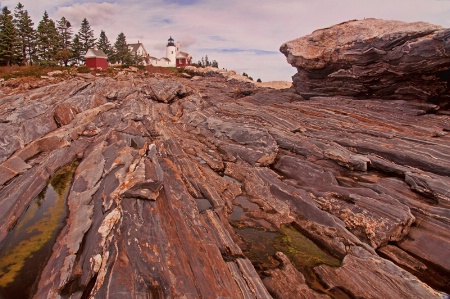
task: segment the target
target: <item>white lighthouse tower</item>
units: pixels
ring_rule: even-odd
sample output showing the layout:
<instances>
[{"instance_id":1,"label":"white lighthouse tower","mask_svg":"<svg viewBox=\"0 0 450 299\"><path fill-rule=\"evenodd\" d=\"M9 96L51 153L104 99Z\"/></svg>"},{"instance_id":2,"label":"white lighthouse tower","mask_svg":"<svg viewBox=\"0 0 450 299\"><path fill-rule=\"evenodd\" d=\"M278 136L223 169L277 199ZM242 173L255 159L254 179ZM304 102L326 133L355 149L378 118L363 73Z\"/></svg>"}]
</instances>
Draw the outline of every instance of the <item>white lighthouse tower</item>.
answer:
<instances>
[{"instance_id":1,"label":"white lighthouse tower","mask_svg":"<svg viewBox=\"0 0 450 299\"><path fill-rule=\"evenodd\" d=\"M177 53L175 43L174 45L174 40L171 36L168 40L168 43L166 47L166 58L170 59L169 66L176 67L176 57Z\"/></svg>"}]
</instances>

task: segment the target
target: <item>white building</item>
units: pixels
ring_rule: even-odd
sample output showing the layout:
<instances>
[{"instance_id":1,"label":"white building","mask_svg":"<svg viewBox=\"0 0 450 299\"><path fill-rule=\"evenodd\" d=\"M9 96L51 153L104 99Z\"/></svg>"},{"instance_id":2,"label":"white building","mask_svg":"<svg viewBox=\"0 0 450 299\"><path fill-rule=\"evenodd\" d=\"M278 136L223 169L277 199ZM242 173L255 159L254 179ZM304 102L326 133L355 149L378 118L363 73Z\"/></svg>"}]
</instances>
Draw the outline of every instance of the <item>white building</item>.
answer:
<instances>
[{"instance_id":1,"label":"white building","mask_svg":"<svg viewBox=\"0 0 450 299\"><path fill-rule=\"evenodd\" d=\"M181 51L181 45L180 41L175 44L173 39L171 36L168 40L168 43L166 47L166 57L158 58L149 56L150 64L154 66L165 67L181 67L186 66L191 64L192 58L188 53Z\"/></svg>"},{"instance_id":2,"label":"white building","mask_svg":"<svg viewBox=\"0 0 450 299\"><path fill-rule=\"evenodd\" d=\"M150 56L145 49L143 44L138 41L138 43L132 44L128 44L128 48L131 54L134 56L142 57L142 63L145 67L146 66L150 64Z\"/></svg>"}]
</instances>

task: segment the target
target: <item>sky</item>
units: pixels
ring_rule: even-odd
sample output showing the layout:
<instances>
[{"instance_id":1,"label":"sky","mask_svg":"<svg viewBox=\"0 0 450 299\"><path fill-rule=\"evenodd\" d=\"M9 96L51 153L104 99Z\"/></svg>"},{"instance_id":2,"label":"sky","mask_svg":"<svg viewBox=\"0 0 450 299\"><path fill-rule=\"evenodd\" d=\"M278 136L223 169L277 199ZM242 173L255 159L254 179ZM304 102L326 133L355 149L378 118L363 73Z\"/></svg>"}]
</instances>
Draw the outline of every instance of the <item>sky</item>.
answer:
<instances>
[{"instance_id":1,"label":"sky","mask_svg":"<svg viewBox=\"0 0 450 299\"><path fill-rule=\"evenodd\" d=\"M46 10L55 22L63 16L71 22L75 34L78 30L83 18L87 18L97 38L103 29L113 45L120 31L124 33L128 43L142 42L150 55L159 58L165 56L165 47L170 36L182 43L182 50L189 53L195 63L206 55L219 63L219 67L246 73L256 79L267 81L279 80L290 81L296 70L286 62L286 57L278 50L283 43L309 34L313 31L349 20L373 17L377 18L410 22L423 21L450 28L450 0L267 0L20 0L37 26ZM1 5L13 10L19 0L0 0Z\"/></svg>"}]
</instances>

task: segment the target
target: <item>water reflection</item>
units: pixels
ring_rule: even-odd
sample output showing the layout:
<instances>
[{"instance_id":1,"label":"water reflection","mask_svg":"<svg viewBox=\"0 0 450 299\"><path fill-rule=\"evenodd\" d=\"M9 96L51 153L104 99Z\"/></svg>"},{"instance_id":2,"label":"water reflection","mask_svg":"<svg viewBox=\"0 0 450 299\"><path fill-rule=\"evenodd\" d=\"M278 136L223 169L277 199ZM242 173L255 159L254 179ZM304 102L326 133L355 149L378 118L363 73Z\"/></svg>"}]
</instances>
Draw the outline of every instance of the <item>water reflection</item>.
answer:
<instances>
[{"instance_id":1,"label":"water reflection","mask_svg":"<svg viewBox=\"0 0 450 299\"><path fill-rule=\"evenodd\" d=\"M64 220L67 215L67 210L65 201L77 163L75 162L64 167L57 172L49 182L47 186L35 199L19 220L16 226L12 229L4 240L0 249L0 297L11 298L30 298L32 294L41 272L51 254L51 249L60 230L64 224Z\"/></svg>"},{"instance_id":2,"label":"water reflection","mask_svg":"<svg viewBox=\"0 0 450 299\"><path fill-rule=\"evenodd\" d=\"M321 249L312 241L297 230L291 225L283 225L280 232L274 232L250 227L240 228L235 228L236 233L243 239L247 246L244 250L245 255L250 259L255 266L261 270L278 266L279 262L272 257L278 251L282 252L287 256L298 270L307 275L310 269L317 265L324 264L332 266L340 266L341 261Z\"/></svg>"}]
</instances>

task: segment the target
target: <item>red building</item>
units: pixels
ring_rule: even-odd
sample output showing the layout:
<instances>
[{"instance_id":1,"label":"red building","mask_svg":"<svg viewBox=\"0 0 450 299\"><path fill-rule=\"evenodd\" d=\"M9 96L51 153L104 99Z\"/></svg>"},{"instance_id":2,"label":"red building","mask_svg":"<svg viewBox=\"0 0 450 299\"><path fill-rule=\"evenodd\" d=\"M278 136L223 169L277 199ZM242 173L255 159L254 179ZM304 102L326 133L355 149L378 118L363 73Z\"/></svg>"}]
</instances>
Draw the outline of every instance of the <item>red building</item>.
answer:
<instances>
[{"instance_id":1,"label":"red building","mask_svg":"<svg viewBox=\"0 0 450 299\"><path fill-rule=\"evenodd\" d=\"M176 67L182 67L190 65L191 63L192 58L188 53L180 51L180 52L177 53L176 58Z\"/></svg>"},{"instance_id":2,"label":"red building","mask_svg":"<svg viewBox=\"0 0 450 299\"><path fill-rule=\"evenodd\" d=\"M101 50L93 49L89 49L85 55L86 66L90 68L92 68L97 69L95 68L107 69L108 65L107 59L107 55Z\"/></svg>"}]
</instances>

